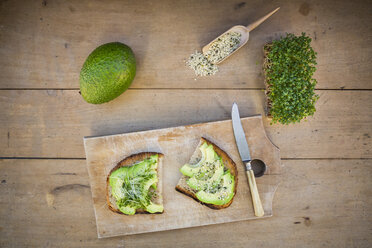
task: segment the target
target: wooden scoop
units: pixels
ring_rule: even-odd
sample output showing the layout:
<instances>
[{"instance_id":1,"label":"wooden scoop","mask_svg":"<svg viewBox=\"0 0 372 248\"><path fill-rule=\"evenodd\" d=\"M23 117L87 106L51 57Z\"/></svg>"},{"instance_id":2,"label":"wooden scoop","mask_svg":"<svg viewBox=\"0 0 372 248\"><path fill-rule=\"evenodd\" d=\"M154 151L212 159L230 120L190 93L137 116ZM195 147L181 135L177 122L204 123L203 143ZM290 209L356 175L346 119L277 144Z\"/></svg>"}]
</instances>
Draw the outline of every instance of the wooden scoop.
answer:
<instances>
[{"instance_id":1,"label":"wooden scoop","mask_svg":"<svg viewBox=\"0 0 372 248\"><path fill-rule=\"evenodd\" d=\"M246 27L241 25L234 26L222 34L205 46L202 49L203 54L205 55L212 43L214 42L220 37L227 33L232 32L236 32L241 34L241 37L239 47L233 52L221 60L215 63L215 64L219 64L238 50L243 46L246 44L249 39L249 32L256 28L258 26L276 12L281 8L279 7L274 10L268 14L263 17L252 23Z\"/></svg>"}]
</instances>

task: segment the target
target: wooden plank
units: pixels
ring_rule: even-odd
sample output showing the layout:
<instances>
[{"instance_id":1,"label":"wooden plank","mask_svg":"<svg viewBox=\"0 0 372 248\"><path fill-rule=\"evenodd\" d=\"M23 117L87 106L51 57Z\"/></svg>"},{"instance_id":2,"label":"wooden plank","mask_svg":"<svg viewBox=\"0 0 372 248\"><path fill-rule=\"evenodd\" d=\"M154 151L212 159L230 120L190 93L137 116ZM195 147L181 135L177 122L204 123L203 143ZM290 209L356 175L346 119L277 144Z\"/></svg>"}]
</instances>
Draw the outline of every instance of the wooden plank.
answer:
<instances>
[{"instance_id":1,"label":"wooden plank","mask_svg":"<svg viewBox=\"0 0 372 248\"><path fill-rule=\"evenodd\" d=\"M255 214L245 171L236 144L234 134L226 131L232 128L231 120L222 121L143 132L87 138L83 140L85 149L98 233L100 238L177 229L253 219L259 218ZM108 208L106 195L107 189L107 177L110 171L116 166L118 162L131 155L141 152L158 152L164 154L162 165L158 170L165 211L158 215L145 214L135 217L114 213ZM221 148L236 163L237 167L235 178L237 183L237 190L232 205L227 208L211 212L209 208L200 204L196 204L193 199L180 193L174 194L175 187L178 183L182 175L179 170L190 158L202 137L206 138ZM272 217L272 203L275 192L280 182L283 169L280 160L280 150L273 145L267 137L263 126L261 115L242 119L242 124L245 130L252 130L246 133L252 158L263 160L267 166L266 176L257 178L257 184L264 211L264 217ZM151 222L151 227L147 224Z\"/></svg>"},{"instance_id":2,"label":"wooden plank","mask_svg":"<svg viewBox=\"0 0 372 248\"><path fill-rule=\"evenodd\" d=\"M29 157L84 158L83 137L124 133L220 120L230 119L231 105L235 101L239 104L242 117L263 113L264 93L259 90L130 90L112 102L101 105L86 104L76 90L38 90L34 91L10 90L0 92L0 103L3 113L0 117L0 153L0 157ZM281 125L271 125L268 119L264 118L264 125L269 137L281 150L281 157L286 158L372 158L372 117L371 113L372 105L372 91L319 91L320 99L317 104L317 112L309 121L298 124L285 126Z\"/></svg>"},{"instance_id":3,"label":"wooden plank","mask_svg":"<svg viewBox=\"0 0 372 248\"><path fill-rule=\"evenodd\" d=\"M274 216L267 219L176 230L98 240L97 235L85 160L0 160L0 217L0 246L5 247L124 247L174 247L176 243L178 247L325 247L369 247L372 241L371 222L372 201L371 188L372 165L370 160L298 160L284 161L286 172L283 180L277 191L274 201Z\"/></svg>"},{"instance_id":4,"label":"wooden plank","mask_svg":"<svg viewBox=\"0 0 372 248\"><path fill-rule=\"evenodd\" d=\"M0 6L0 88L78 88L79 71L87 55L100 44L113 41L120 41L132 46L138 61L137 75L132 87L139 88L264 88L261 64L263 59L262 45L288 32L300 33L305 31L314 38L313 45L318 54L318 70L315 77L319 80L318 88L350 88L354 89L371 88L372 30L369 25L372 21L372 5L367 1L359 1L315 0L303 2L282 0L264 4L258 0L246 2L238 1L158 1L113 1L107 2L85 0L79 1L3 1ZM252 33L248 45L221 66L220 71L216 76L194 80L193 72L185 66L184 61L190 54L204 45L231 26L239 24L248 24L280 5L280 11Z\"/></svg>"}]
</instances>

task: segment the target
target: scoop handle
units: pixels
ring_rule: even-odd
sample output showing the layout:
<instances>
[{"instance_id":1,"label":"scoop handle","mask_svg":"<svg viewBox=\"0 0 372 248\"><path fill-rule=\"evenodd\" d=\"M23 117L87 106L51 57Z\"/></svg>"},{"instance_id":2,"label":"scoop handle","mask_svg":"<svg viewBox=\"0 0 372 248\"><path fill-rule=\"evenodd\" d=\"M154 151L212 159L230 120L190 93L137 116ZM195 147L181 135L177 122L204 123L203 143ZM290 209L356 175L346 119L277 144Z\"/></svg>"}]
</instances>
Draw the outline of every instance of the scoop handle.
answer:
<instances>
[{"instance_id":1,"label":"scoop handle","mask_svg":"<svg viewBox=\"0 0 372 248\"><path fill-rule=\"evenodd\" d=\"M263 17L254 22L250 24L245 28L247 28L249 32L256 28L258 26L272 15L280 9L280 7L277 8Z\"/></svg>"},{"instance_id":2,"label":"scoop handle","mask_svg":"<svg viewBox=\"0 0 372 248\"><path fill-rule=\"evenodd\" d=\"M253 205L255 214L255 216L260 217L262 217L264 214L263 206L262 205L258 191L257 187L253 170L247 170L246 172L247 174L250 190L252 198Z\"/></svg>"}]
</instances>

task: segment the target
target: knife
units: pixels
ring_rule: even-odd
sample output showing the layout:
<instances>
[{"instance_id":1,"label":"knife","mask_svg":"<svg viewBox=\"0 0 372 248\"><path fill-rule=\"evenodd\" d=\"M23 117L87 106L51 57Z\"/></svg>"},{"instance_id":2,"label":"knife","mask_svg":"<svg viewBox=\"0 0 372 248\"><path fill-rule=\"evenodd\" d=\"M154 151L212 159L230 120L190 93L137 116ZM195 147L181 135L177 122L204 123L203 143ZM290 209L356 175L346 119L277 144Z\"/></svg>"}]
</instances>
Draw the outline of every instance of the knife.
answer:
<instances>
[{"instance_id":1,"label":"knife","mask_svg":"<svg viewBox=\"0 0 372 248\"><path fill-rule=\"evenodd\" d=\"M244 163L251 193L255 216L260 217L264 216L264 211L259 195L255 179L254 173L251 166L251 158L248 145L246 139L245 134L241 123L238 106L235 102L232 107L232 122L234 134L239 153L242 161Z\"/></svg>"}]
</instances>

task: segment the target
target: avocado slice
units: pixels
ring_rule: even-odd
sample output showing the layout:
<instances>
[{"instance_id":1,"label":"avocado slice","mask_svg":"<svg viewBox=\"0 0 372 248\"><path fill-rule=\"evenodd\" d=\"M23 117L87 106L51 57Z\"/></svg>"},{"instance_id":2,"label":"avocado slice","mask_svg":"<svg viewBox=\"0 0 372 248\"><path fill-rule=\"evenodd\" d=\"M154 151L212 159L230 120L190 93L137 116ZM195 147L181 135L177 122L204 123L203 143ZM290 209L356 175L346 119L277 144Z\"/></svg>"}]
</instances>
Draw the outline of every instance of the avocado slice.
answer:
<instances>
[{"instance_id":1,"label":"avocado slice","mask_svg":"<svg viewBox=\"0 0 372 248\"><path fill-rule=\"evenodd\" d=\"M150 163L150 160L147 161L145 160L141 162L129 167L122 167L116 170L110 175L109 182L110 185L112 190L112 193L116 199L119 199L124 198L125 193L123 189L123 184L127 181L131 180L131 178L137 179L139 175L144 174L147 170L148 172L147 173L151 175L152 174L156 175L156 172L150 172L150 170L153 166L154 165ZM157 181L153 183L156 185Z\"/></svg>"},{"instance_id":2,"label":"avocado slice","mask_svg":"<svg viewBox=\"0 0 372 248\"><path fill-rule=\"evenodd\" d=\"M146 182L145 182L142 190L143 194L147 193L148 192L150 187L158 182L158 179L156 174L155 174Z\"/></svg>"},{"instance_id":3,"label":"avocado slice","mask_svg":"<svg viewBox=\"0 0 372 248\"><path fill-rule=\"evenodd\" d=\"M208 192L204 190L198 191L196 194L196 196L201 202L208 203L216 205L223 205L227 203L233 198L234 194L235 180L234 178L228 170L222 177L221 182L221 183L214 193L213 191Z\"/></svg>"},{"instance_id":4,"label":"avocado slice","mask_svg":"<svg viewBox=\"0 0 372 248\"><path fill-rule=\"evenodd\" d=\"M207 189L209 187L213 187L217 185L221 180L222 175L223 177L224 171L224 167L222 163L222 161L218 160L214 162L213 166L209 166L212 173L204 172L203 175L204 178L200 179L197 178L197 174L187 180L187 183L192 189L199 190Z\"/></svg>"},{"instance_id":5,"label":"avocado slice","mask_svg":"<svg viewBox=\"0 0 372 248\"><path fill-rule=\"evenodd\" d=\"M112 195L116 198L114 199L119 199L124 198L125 194L123 190L124 179L126 174L127 174L127 169L126 167L122 167L118 169L111 174L109 179L109 183L111 187Z\"/></svg>"},{"instance_id":6,"label":"avocado slice","mask_svg":"<svg viewBox=\"0 0 372 248\"><path fill-rule=\"evenodd\" d=\"M129 171L128 170L128 175L132 176L133 177L144 174L145 171L148 170L154 170L156 169L158 165L157 161L158 159L158 155L154 155L147 159L146 159L132 166L128 167L127 167ZM123 166L122 168L124 168Z\"/></svg>"},{"instance_id":7,"label":"avocado slice","mask_svg":"<svg viewBox=\"0 0 372 248\"><path fill-rule=\"evenodd\" d=\"M158 165L158 155L153 155L153 156L129 167L122 167L112 172L109 178L109 184L111 187L112 194L116 200L119 210L124 213L130 215L135 214L136 210L140 208L148 210L151 213L162 211L163 206L151 202L150 186L155 189L158 181L156 170Z\"/></svg>"},{"instance_id":8,"label":"avocado slice","mask_svg":"<svg viewBox=\"0 0 372 248\"><path fill-rule=\"evenodd\" d=\"M211 163L215 161L216 157L218 158L218 156L215 152L212 145L208 145L205 141L200 148L199 148L202 154L202 158L201 159L198 163L194 165L186 164L180 169L181 173L186 176L191 177L195 174L198 173L207 162Z\"/></svg>"},{"instance_id":9,"label":"avocado slice","mask_svg":"<svg viewBox=\"0 0 372 248\"><path fill-rule=\"evenodd\" d=\"M156 204L151 201L148 203L144 202L143 204L145 207L146 211L152 213L163 212L163 206L160 204ZM143 193L146 194L149 190L149 188L156 184L158 182L158 178L156 174L150 179L150 180L146 182L143 188Z\"/></svg>"},{"instance_id":10,"label":"avocado slice","mask_svg":"<svg viewBox=\"0 0 372 248\"><path fill-rule=\"evenodd\" d=\"M150 204L145 207L147 212L152 213L157 213L161 212L160 213L164 211L163 205L159 204L156 204L151 202Z\"/></svg>"},{"instance_id":11,"label":"avocado slice","mask_svg":"<svg viewBox=\"0 0 372 248\"><path fill-rule=\"evenodd\" d=\"M129 215L134 215L136 211L136 208L128 206L118 206L119 210L123 213Z\"/></svg>"}]
</instances>

